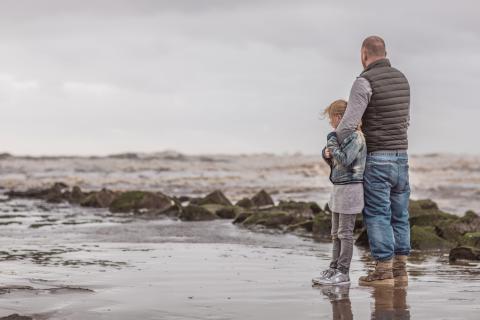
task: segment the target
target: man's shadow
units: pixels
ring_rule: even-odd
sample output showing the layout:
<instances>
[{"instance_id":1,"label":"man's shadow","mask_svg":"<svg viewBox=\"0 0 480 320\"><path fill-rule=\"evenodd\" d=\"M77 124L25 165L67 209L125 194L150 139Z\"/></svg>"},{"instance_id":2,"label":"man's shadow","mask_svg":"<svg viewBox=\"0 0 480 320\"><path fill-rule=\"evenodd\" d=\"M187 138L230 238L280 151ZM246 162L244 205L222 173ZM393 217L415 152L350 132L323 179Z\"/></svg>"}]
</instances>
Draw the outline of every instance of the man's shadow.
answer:
<instances>
[{"instance_id":1,"label":"man's shadow","mask_svg":"<svg viewBox=\"0 0 480 320\"><path fill-rule=\"evenodd\" d=\"M410 320L410 312L409 307L407 304L407 287L403 285L396 285L393 287L380 286L371 288L371 297L374 299L372 304L365 302L366 305L371 304L371 319L380 320ZM332 307L332 320L351 320L355 318L352 312L352 306L349 295L350 293L350 284L346 285L336 286L326 286L320 287L323 294L328 297Z\"/></svg>"}]
</instances>

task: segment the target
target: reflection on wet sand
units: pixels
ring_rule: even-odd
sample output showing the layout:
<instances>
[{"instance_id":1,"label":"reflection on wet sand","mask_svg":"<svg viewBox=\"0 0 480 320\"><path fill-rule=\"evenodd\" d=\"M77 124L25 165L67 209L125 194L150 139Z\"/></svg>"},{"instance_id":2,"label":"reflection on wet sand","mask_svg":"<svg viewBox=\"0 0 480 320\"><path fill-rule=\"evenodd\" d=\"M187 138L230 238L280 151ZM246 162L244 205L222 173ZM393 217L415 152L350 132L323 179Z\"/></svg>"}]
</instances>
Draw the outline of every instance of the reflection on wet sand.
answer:
<instances>
[{"instance_id":1,"label":"reflection on wet sand","mask_svg":"<svg viewBox=\"0 0 480 320\"><path fill-rule=\"evenodd\" d=\"M371 296L373 299L371 310L371 319L380 320L406 320L410 319L410 312L406 297L407 297L407 287L403 284L397 284L393 287L385 286L372 287L372 292ZM353 319L352 306L349 295L350 289L350 284L345 285L333 286L325 286L321 287L321 291L330 301L332 309L332 320L346 320Z\"/></svg>"},{"instance_id":2,"label":"reflection on wet sand","mask_svg":"<svg viewBox=\"0 0 480 320\"><path fill-rule=\"evenodd\" d=\"M345 285L333 286L325 286L320 289L322 293L329 298L332 308L332 320L348 320L353 319L352 309L349 294L350 284Z\"/></svg>"},{"instance_id":3,"label":"reflection on wet sand","mask_svg":"<svg viewBox=\"0 0 480 320\"><path fill-rule=\"evenodd\" d=\"M406 301L407 293L407 287L403 285L396 285L393 287L373 287L372 297L374 300L374 304L372 307L371 319L397 319L399 320L410 319L410 311Z\"/></svg>"}]
</instances>

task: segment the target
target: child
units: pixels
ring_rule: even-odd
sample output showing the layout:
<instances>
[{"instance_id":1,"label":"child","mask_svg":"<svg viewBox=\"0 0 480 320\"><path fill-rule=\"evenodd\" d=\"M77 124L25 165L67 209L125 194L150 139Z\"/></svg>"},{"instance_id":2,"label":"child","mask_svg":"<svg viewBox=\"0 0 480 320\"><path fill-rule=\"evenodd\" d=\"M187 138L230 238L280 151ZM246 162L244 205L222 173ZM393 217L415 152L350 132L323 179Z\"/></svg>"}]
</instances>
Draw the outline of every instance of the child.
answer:
<instances>
[{"instance_id":1,"label":"child","mask_svg":"<svg viewBox=\"0 0 480 320\"><path fill-rule=\"evenodd\" d=\"M321 273L320 277L312 279L313 284L334 285L350 283L349 272L353 249L353 234L356 218L356 214L361 213L364 205L363 184L363 176L367 154L365 140L359 125L356 131L339 144L335 132L329 133L327 137L327 145L322 152L322 156L331 168L330 179L333 184L333 191L330 198L329 207L332 212L332 227L331 232L333 243L332 258L329 268ZM347 104L346 100L337 100L325 109L324 114L329 117L331 126L336 129L346 110Z\"/></svg>"}]
</instances>

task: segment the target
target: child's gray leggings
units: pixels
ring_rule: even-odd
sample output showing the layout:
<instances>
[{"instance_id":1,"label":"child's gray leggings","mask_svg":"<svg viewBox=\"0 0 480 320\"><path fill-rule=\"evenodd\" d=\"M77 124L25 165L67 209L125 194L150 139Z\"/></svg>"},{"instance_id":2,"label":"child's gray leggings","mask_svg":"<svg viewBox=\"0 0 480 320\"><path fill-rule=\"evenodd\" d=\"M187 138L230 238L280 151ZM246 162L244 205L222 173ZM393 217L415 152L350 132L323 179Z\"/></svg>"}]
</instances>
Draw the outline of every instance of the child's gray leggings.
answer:
<instances>
[{"instance_id":1,"label":"child's gray leggings","mask_svg":"<svg viewBox=\"0 0 480 320\"><path fill-rule=\"evenodd\" d=\"M335 213L332 213L332 226L331 233L333 242L331 267L336 268L343 273L348 274L353 252L353 233L355 225L356 214L349 214Z\"/></svg>"}]
</instances>

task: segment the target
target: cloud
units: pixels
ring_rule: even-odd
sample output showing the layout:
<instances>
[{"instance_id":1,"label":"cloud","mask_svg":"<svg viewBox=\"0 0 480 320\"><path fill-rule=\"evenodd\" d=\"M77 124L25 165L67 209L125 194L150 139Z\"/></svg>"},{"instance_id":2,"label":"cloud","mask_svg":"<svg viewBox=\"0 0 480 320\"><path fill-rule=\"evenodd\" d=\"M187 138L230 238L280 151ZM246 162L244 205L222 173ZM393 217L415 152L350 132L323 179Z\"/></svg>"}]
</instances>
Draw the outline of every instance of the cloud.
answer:
<instances>
[{"instance_id":1,"label":"cloud","mask_svg":"<svg viewBox=\"0 0 480 320\"><path fill-rule=\"evenodd\" d=\"M37 89L39 88L39 85L37 81L33 80L21 80L15 79L12 75L8 74L0 74L0 87L4 91L8 91L13 94L14 93Z\"/></svg>"},{"instance_id":2,"label":"cloud","mask_svg":"<svg viewBox=\"0 0 480 320\"><path fill-rule=\"evenodd\" d=\"M91 94L100 96L116 94L119 90L114 86L109 84L103 83L88 83L82 82L68 81L63 84L63 89L68 93L80 95L91 95Z\"/></svg>"},{"instance_id":3,"label":"cloud","mask_svg":"<svg viewBox=\"0 0 480 320\"><path fill-rule=\"evenodd\" d=\"M475 0L439 4L433 0L393 2L386 6L384 2L367 0L361 2L264 0L228 1L167 0L40 1L0 1L0 60L2 64L0 79L0 100L5 111L0 121L0 135L12 137L1 147L7 151L27 153L45 149L42 153L111 153L128 150L151 151L173 148L186 152L212 151L225 152L294 152L317 153L324 142L324 136L330 129L327 122L318 120L319 111L333 100L347 97L352 82L361 71L359 48L364 36L378 34L385 38L392 63L406 73L412 86L412 123L410 138L413 152L451 151L452 143L459 152L478 152L472 133L480 114L474 95L480 74L480 44L478 10L480 6Z\"/></svg>"}]
</instances>

